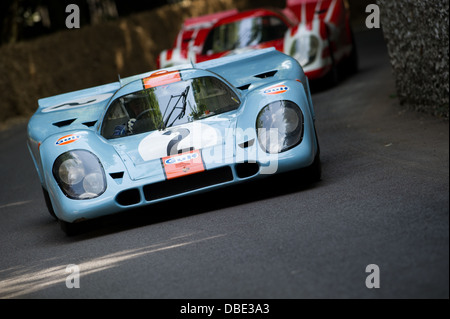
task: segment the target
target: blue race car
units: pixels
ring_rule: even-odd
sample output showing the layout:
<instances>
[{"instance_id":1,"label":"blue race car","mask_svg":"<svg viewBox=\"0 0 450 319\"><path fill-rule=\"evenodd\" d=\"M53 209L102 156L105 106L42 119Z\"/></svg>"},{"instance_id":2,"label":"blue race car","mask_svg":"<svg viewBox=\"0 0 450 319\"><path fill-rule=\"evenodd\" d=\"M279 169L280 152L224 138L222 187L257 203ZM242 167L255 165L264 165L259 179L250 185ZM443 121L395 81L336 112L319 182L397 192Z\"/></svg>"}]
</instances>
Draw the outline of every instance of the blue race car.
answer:
<instances>
[{"instance_id":1,"label":"blue race car","mask_svg":"<svg viewBox=\"0 0 450 319\"><path fill-rule=\"evenodd\" d=\"M146 73L121 79L117 82L46 98L39 100L39 107L28 123L28 146L36 167L50 214L59 221L63 230L70 234L79 222L137 207L289 171L299 171L297 179L319 180L321 175L320 152L315 126L315 117L307 78L296 60L274 49L270 48L203 62L196 65L186 65Z\"/></svg>"}]
</instances>

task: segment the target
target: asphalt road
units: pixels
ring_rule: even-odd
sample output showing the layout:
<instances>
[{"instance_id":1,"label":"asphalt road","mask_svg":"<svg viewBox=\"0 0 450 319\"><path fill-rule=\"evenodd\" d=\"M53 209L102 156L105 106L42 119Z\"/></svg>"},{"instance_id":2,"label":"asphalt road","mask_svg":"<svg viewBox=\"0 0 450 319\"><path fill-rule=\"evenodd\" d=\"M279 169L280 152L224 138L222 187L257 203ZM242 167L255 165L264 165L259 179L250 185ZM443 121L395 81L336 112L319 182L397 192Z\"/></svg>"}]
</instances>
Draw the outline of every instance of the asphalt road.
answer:
<instances>
[{"instance_id":1,"label":"asphalt road","mask_svg":"<svg viewBox=\"0 0 450 319\"><path fill-rule=\"evenodd\" d=\"M295 298L449 298L449 124L439 119L410 111L398 104L385 45L379 32L357 33L360 62L360 72L331 89L313 92L313 99L317 116L317 128L321 145L323 168L323 180L313 185L301 185L290 175L163 204L99 220L77 236L66 237L57 224L47 213L39 182L26 146L26 125L18 125L0 133L0 298ZM366 284L366 265L375 264L379 267L380 288L367 289ZM80 271L80 288L68 289L66 266L76 264Z\"/></svg>"}]
</instances>

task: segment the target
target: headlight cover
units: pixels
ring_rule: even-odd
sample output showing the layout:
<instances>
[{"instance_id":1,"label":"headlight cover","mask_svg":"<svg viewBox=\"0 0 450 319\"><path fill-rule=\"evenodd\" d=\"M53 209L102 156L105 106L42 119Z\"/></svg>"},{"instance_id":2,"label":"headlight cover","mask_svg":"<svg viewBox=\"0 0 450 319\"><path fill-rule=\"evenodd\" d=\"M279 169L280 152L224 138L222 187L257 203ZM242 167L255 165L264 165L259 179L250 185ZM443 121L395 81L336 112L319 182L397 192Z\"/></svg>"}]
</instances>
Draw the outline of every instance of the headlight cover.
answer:
<instances>
[{"instance_id":1,"label":"headlight cover","mask_svg":"<svg viewBox=\"0 0 450 319\"><path fill-rule=\"evenodd\" d=\"M98 158L90 152L85 150L73 150L62 154L55 160L52 171L53 175L61 189L67 197L78 200L95 198L103 194L106 189L106 179L103 167Z\"/></svg>"},{"instance_id":2,"label":"headlight cover","mask_svg":"<svg viewBox=\"0 0 450 319\"><path fill-rule=\"evenodd\" d=\"M301 142L303 135L303 115L300 108L294 103L290 101L282 100L268 104L260 111L257 117L256 126L259 143L265 152L273 154L284 152L296 146Z\"/></svg>"},{"instance_id":3,"label":"headlight cover","mask_svg":"<svg viewBox=\"0 0 450 319\"><path fill-rule=\"evenodd\" d=\"M291 46L290 51L290 56L294 57L300 63L302 67L308 66L315 61L318 51L319 45L319 41L317 37L312 35L308 36L303 36L297 39L295 39Z\"/></svg>"}]
</instances>

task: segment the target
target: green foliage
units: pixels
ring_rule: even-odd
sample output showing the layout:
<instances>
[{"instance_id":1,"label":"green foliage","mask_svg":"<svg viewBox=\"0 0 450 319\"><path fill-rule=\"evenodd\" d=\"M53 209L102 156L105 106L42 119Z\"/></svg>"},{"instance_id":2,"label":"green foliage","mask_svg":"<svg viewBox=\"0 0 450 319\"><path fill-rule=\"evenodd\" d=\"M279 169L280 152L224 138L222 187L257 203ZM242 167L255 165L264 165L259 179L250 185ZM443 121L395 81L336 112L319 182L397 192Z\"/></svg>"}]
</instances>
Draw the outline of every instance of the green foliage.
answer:
<instances>
[{"instance_id":1,"label":"green foliage","mask_svg":"<svg viewBox=\"0 0 450 319\"><path fill-rule=\"evenodd\" d=\"M152 123L152 127L159 128L163 122L163 119L158 100L155 93L155 88L151 88L146 90L145 91L146 97L148 105L149 112L148 113L148 117Z\"/></svg>"}]
</instances>

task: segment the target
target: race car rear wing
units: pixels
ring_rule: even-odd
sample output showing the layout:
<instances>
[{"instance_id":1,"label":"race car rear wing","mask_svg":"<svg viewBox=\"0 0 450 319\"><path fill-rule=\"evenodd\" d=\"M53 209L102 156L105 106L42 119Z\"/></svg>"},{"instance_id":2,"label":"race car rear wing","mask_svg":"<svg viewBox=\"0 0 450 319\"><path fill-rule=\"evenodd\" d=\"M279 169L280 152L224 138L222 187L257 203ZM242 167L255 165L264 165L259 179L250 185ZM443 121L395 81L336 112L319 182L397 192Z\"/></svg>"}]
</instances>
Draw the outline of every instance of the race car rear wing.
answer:
<instances>
[{"instance_id":1,"label":"race car rear wing","mask_svg":"<svg viewBox=\"0 0 450 319\"><path fill-rule=\"evenodd\" d=\"M82 106L79 102L84 100L90 104L94 104L91 98L95 96L102 96L106 94L110 94L111 95L120 88L120 83L116 82L90 88L74 91L53 96L39 99L38 102L38 111L42 111L44 110L49 111L51 107L53 111L59 108L67 108L71 106L70 104L76 103L80 106Z\"/></svg>"}]
</instances>

